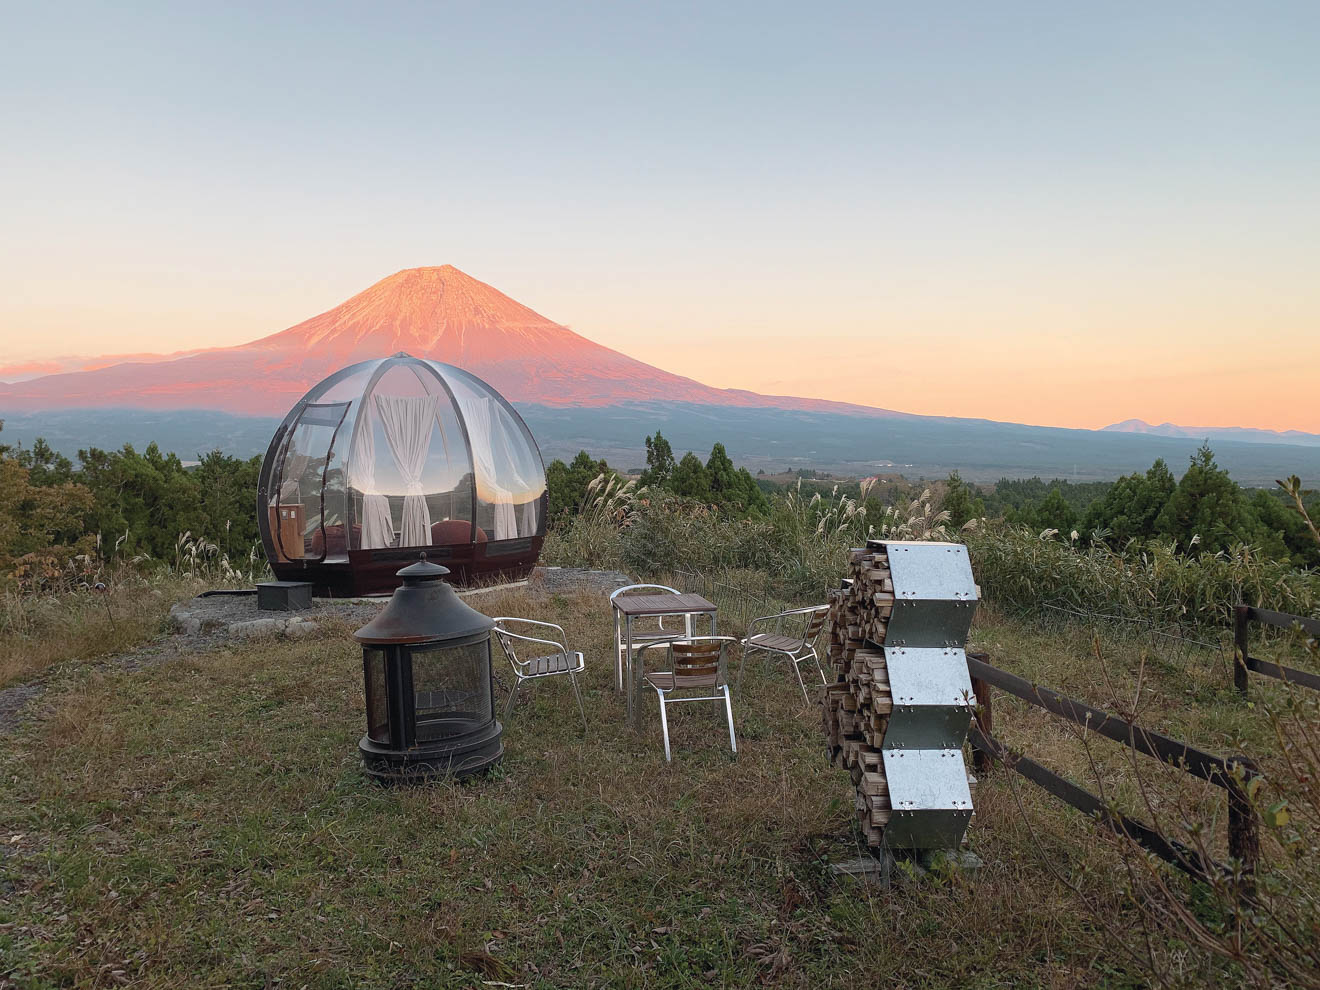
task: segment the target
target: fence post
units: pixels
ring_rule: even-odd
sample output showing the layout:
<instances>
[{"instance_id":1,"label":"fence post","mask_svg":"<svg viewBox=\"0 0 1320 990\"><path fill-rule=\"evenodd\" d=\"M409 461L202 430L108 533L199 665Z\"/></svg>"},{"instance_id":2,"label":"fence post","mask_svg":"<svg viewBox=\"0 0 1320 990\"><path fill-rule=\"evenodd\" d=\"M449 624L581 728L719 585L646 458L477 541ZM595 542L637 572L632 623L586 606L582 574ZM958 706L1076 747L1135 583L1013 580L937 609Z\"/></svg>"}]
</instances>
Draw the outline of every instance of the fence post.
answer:
<instances>
[{"instance_id":1,"label":"fence post","mask_svg":"<svg viewBox=\"0 0 1320 990\"><path fill-rule=\"evenodd\" d=\"M1230 855L1242 864L1241 892L1248 897L1255 894L1255 875L1260 853L1259 819L1242 784L1257 774L1258 768L1248 756L1240 755L1227 758L1226 764L1230 770L1240 766L1245 772L1242 783L1230 776L1228 783L1228 843Z\"/></svg>"},{"instance_id":2,"label":"fence post","mask_svg":"<svg viewBox=\"0 0 1320 990\"><path fill-rule=\"evenodd\" d=\"M1250 618L1250 608L1245 605L1237 605L1234 612L1234 685L1244 700L1248 695L1248 669L1246 665L1248 654L1248 630Z\"/></svg>"},{"instance_id":3,"label":"fence post","mask_svg":"<svg viewBox=\"0 0 1320 990\"><path fill-rule=\"evenodd\" d=\"M973 677L971 681L976 702L976 722L983 735L993 739L993 718L991 685L981 679ZM991 754L975 747L973 751L973 766L978 773L988 772L993 766L994 761Z\"/></svg>"}]
</instances>

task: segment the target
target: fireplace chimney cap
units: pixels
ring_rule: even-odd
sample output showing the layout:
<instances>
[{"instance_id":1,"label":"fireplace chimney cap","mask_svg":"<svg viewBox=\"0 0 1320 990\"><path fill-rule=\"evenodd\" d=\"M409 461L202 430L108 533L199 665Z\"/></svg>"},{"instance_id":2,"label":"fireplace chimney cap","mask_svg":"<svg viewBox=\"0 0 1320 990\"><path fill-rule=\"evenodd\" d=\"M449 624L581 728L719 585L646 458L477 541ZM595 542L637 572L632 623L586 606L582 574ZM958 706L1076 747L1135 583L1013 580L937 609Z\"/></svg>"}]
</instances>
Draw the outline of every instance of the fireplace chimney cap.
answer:
<instances>
[{"instance_id":1,"label":"fireplace chimney cap","mask_svg":"<svg viewBox=\"0 0 1320 990\"><path fill-rule=\"evenodd\" d=\"M363 645L400 645L460 640L488 634L494 626L493 620L467 605L442 578L450 573L448 569L428 561L423 553L422 559L396 572L404 581L376 617L354 633L354 638Z\"/></svg>"},{"instance_id":2,"label":"fireplace chimney cap","mask_svg":"<svg viewBox=\"0 0 1320 990\"><path fill-rule=\"evenodd\" d=\"M418 561L399 570L395 575L404 579L405 584L415 585L422 582L441 579L451 573L447 567L430 562L427 558L427 554L422 552Z\"/></svg>"}]
</instances>

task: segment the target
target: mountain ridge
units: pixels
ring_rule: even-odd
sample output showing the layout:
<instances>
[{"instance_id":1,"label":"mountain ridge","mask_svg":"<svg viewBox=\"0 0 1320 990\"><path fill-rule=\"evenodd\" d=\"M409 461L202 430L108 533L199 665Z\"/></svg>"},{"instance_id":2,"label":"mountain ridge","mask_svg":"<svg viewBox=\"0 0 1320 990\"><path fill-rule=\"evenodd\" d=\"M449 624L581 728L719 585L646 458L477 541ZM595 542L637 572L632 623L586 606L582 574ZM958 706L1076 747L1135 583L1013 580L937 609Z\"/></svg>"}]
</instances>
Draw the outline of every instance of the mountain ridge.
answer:
<instances>
[{"instance_id":1,"label":"mountain ridge","mask_svg":"<svg viewBox=\"0 0 1320 990\"><path fill-rule=\"evenodd\" d=\"M153 360L137 360L0 384L0 408L24 411L72 407L209 408L246 415L281 415L313 384L347 364L403 351L461 366L491 383L509 399L540 404L591 407L638 400L682 401L719 405L843 412L855 416L909 416L895 411L828 400L768 395L735 389L719 389L645 363L595 342L540 314L449 264L398 271L328 310L294 326L247 343Z\"/></svg>"},{"instance_id":2,"label":"mountain ridge","mask_svg":"<svg viewBox=\"0 0 1320 990\"><path fill-rule=\"evenodd\" d=\"M1150 424L1140 419L1130 419L1101 428L1101 432L1110 432L1191 439L1226 440L1249 443L1282 444L1304 446L1320 446L1320 435L1296 430L1283 431L1245 427L1187 427L1167 422L1157 425Z\"/></svg>"},{"instance_id":3,"label":"mountain ridge","mask_svg":"<svg viewBox=\"0 0 1320 990\"><path fill-rule=\"evenodd\" d=\"M116 355L23 363L0 371L21 380L0 381L0 415L63 409L132 408L147 410L215 410L243 416L283 416L311 385L348 364L404 351L464 367L493 385L512 401L551 408L606 409L639 402L684 403L702 407L832 414L868 421L1025 426L988 420L921 415L833 400L764 394L742 389L721 389L645 363L594 341L546 317L450 264L399 270L327 310L293 326L236 346L197 349L162 355ZM1190 428L1127 419L1096 432L1320 447L1320 435L1233 427ZM44 369L64 366L53 374L39 374Z\"/></svg>"}]
</instances>

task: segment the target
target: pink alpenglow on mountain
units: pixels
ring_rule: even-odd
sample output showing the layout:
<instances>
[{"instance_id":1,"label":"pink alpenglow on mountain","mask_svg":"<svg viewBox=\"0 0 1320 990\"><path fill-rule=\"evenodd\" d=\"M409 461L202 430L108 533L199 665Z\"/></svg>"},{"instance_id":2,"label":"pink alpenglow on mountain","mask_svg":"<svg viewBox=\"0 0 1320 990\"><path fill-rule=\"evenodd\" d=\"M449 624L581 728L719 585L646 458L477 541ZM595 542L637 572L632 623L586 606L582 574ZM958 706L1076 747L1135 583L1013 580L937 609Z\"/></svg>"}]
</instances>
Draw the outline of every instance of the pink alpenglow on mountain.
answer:
<instances>
[{"instance_id":1,"label":"pink alpenglow on mountain","mask_svg":"<svg viewBox=\"0 0 1320 990\"><path fill-rule=\"evenodd\" d=\"M603 406L629 401L667 401L887 415L884 410L822 400L767 396L739 390L717 389L646 364L590 340L550 320L450 265L403 270L382 280L333 309L279 333L246 344L176 357L131 361L0 385L0 410L18 411L75 407L118 407L216 409L239 414L282 415L314 383L348 364L401 352L457 365L486 380L510 400L554 406Z\"/></svg>"}]
</instances>

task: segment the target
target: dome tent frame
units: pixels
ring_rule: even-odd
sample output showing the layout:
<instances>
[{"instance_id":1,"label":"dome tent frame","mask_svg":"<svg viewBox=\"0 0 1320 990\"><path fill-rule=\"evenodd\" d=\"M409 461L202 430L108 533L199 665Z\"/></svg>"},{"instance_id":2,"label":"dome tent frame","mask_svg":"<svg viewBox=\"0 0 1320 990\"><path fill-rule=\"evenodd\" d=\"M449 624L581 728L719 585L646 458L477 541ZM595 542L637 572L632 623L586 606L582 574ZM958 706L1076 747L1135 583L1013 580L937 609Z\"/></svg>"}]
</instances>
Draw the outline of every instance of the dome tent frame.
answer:
<instances>
[{"instance_id":1,"label":"dome tent frame","mask_svg":"<svg viewBox=\"0 0 1320 990\"><path fill-rule=\"evenodd\" d=\"M343 597L387 593L397 587L400 563L414 560L423 552L450 569L457 584L525 577L535 564L544 540L548 504L543 461L533 435L514 407L490 385L461 368L401 353L344 367L311 388L290 410L273 436L260 470L257 496L259 529L268 561L277 579L312 582L318 596Z\"/></svg>"}]
</instances>

